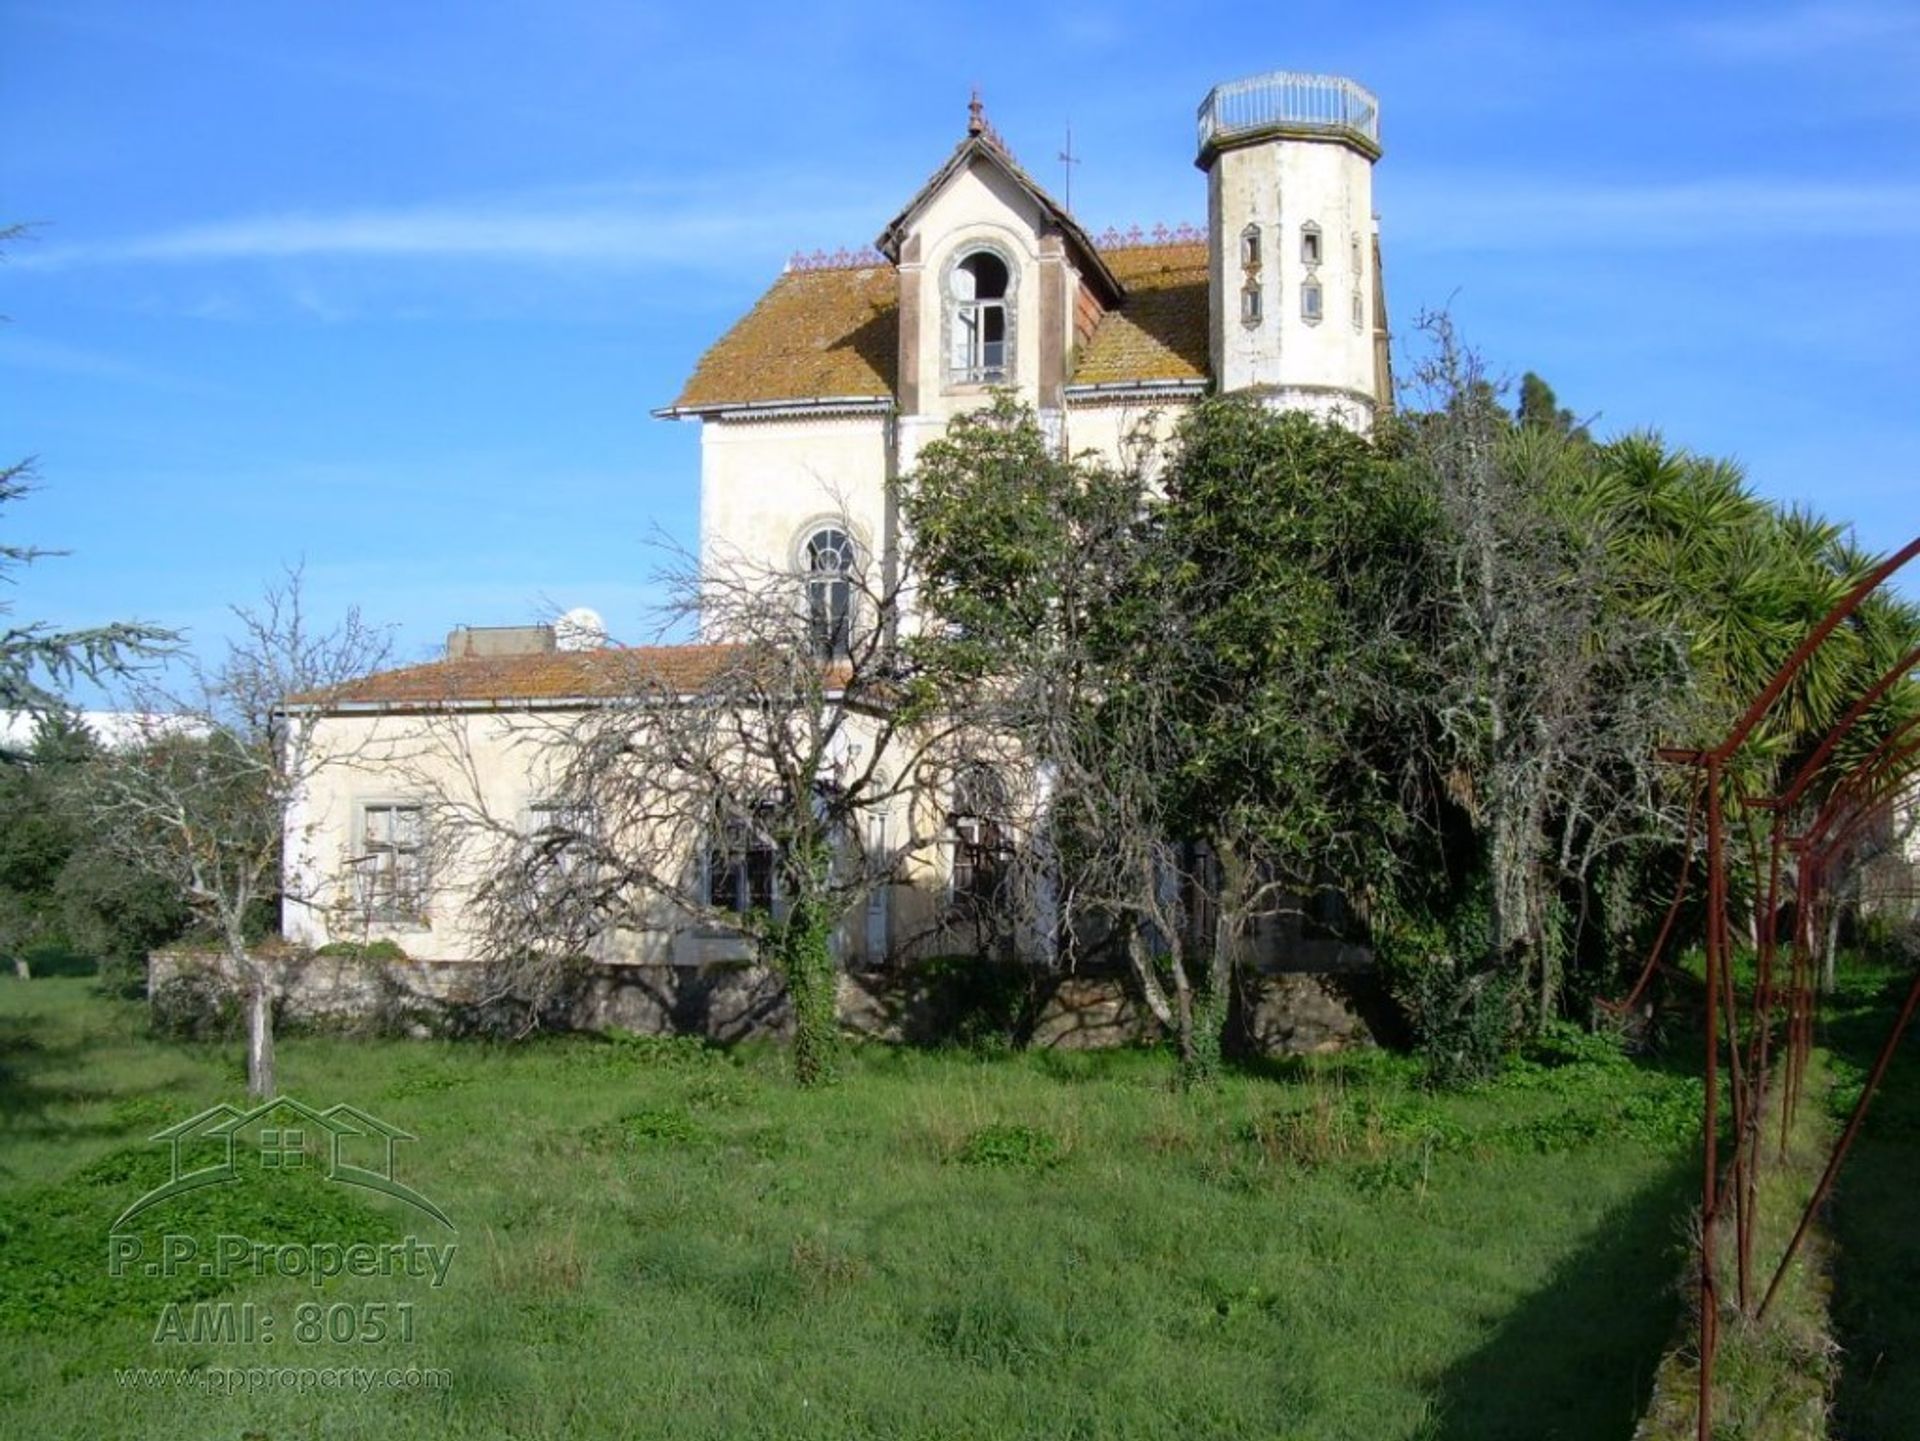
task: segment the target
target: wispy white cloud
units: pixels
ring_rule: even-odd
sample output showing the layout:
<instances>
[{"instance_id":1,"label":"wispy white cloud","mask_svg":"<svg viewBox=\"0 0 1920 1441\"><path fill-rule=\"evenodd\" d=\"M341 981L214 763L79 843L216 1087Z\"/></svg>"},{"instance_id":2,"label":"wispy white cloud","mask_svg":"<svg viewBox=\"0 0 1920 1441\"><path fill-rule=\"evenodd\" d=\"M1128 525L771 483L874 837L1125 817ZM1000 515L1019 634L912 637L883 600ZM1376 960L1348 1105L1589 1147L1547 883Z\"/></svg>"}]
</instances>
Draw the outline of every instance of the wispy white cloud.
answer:
<instances>
[{"instance_id":1,"label":"wispy white cloud","mask_svg":"<svg viewBox=\"0 0 1920 1441\"><path fill-rule=\"evenodd\" d=\"M1859 0L1820 0L1782 8L1752 10L1707 20L1688 20L1677 26L1678 33L1700 53L1719 60L1742 62L1795 61L1840 51L1877 52L1889 45L1908 47L1920 44L1920 12L1907 0L1896 4L1863 3Z\"/></svg>"},{"instance_id":2,"label":"wispy white cloud","mask_svg":"<svg viewBox=\"0 0 1920 1441\"><path fill-rule=\"evenodd\" d=\"M1520 177L1467 174L1454 176L1430 175L1394 185L1391 198L1392 242L1421 249L1535 250L1547 244L1599 250L1636 250L1728 244L1787 237L1920 238L1920 183L1823 181L1798 179L1730 178L1643 184L1546 184Z\"/></svg>"},{"instance_id":3,"label":"wispy white cloud","mask_svg":"<svg viewBox=\"0 0 1920 1441\"><path fill-rule=\"evenodd\" d=\"M485 200L320 212L276 212L183 226L116 239L47 243L15 260L22 268L53 269L100 264L233 262L323 258L547 264L561 262L606 266L677 265L703 269L731 269L746 261L759 265L798 239L830 244L862 242L885 214L885 202L850 195L844 183L818 186L818 200L790 180L764 188L745 181L733 194L705 186L700 194L672 196L636 188L596 187Z\"/></svg>"},{"instance_id":4,"label":"wispy white cloud","mask_svg":"<svg viewBox=\"0 0 1920 1441\"><path fill-rule=\"evenodd\" d=\"M220 394L219 388L200 380L168 373L116 355L32 335L13 328L0 332L0 366L200 395Z\"/></svg>"}]
</instances>

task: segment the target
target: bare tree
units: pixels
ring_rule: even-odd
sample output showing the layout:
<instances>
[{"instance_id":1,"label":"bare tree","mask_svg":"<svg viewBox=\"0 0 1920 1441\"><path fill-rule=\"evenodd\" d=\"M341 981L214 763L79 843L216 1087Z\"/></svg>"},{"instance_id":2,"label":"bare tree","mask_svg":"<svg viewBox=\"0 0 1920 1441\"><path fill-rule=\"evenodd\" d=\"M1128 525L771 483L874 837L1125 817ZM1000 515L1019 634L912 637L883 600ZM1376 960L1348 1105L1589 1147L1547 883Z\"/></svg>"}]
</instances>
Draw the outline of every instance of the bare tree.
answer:
<instances>
[{"instance_id":1,"label":"bare tree","mask_svg":"<svg viewBox=\"0 0 1920 1441\"><path fill-rule=\"evenodd\" d=\"M1654 749L1673 730L1690 678L1679 636L1619 605L1620 577L1608 545L1606 492L1594 482L1584 441L1539 427L1514 428L1476 356L1460 344L1447 315L1423 317L1432 352L1416 372L1414 388L1423 405L1402 431L1409 459L1430 487L1442 522L1435 550L1433 671L1425 687L1439 747L1430 764L1483 840L1488 878L1489 958L1506 975L1534 982L1537 1020L1548 1019L1560 979L1550 916L1562 882L1583 881L1610 850L1637 840L1678 838L1673 788L1658 768Z\"/></svg>"},{"instance_id":2,"label":"bare tree","mask_svg":"<svg viewBox=\"0 0 1920 1441\"><path fill-rule=\"evenodd\" d=\"M315 631L303 607L300 573L293 569L252 607L234 607L240 632L217 661L188 658L181 682L144 681L127 686L127 703L141 726L136 743L112 753L103 763L91 799L91 813L111 848L135 869L168 883L216 940L247 1009L248 1092L265 1097L276 1090L272 1014L276 983L271 965L256 954L252 933L280 901L309 899L283 892L282 862L289 846L300 847L308 838L289 834L289 818L318 769L341 758L319 753L313 739L332 695L386 660L389 634L368 626L354 609L332 630Z\"/></svg>"},{"instance_id":3,"label":"bare tree","mask_svg":"<svg viewBox=\"0 0 1920 1441\"><path fill-rule=\"evenodd\" d=\"M609 649L596 657L593 703L521 734L547 776L547 803L538 817L502 813L470 765L435 786L435 825L478 881L469 900L485 955L523 996L552 986L566 961L615 947L621 936L697 927L742 939L783 978L794 1016L793 1066L802 1085L829 1077L838 1029L836 932L874 891L904 879L903 862L937 837L915 805L944 765L956 727L902 638L910 567L903 558L888 566L857 542L853 523L827 524L845 546L804 572L730 556L670 554L664 577L668 634L696 623L704 644L675 650ZM458 753L468 720L447 716L439 729Z\"/></svg>"}]
</instances>

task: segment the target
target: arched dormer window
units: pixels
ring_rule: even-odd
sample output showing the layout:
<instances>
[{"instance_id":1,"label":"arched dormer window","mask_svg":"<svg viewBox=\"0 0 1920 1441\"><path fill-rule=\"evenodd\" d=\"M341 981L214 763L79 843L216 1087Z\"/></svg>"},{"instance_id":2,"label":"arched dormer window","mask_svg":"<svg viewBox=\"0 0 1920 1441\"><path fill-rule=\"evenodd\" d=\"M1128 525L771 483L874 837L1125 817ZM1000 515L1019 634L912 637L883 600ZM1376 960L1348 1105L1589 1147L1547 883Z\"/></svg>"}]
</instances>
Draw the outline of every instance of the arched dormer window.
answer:
<instances>
[{"instance_id":1,"label":"arched dormer window","mask_svg":"<svg viewBox=\"0 0 1920 1441\"><path fill-rule=\"evenodd\" d=\"M1006 260L994 250L979 248L965 254L950 268L948 280L949 381L959 384L1001 384L1011 379L1013 364L1011 309L1013 276Z\"/></svg>"},{"instance_id":2,"label":"arched dormer window","mask_svg":"<svg viewBox=\"0 0 1920 1441\"><path fill-rule=\"evenodd\" d=\"M825 526L811 532L804 541L803 558L809 635L818 655L829 658L847 655L849 649L852 614L852 579L855 562L854 544L845 530L834 526Z\"/></svg>"}]
</instances>

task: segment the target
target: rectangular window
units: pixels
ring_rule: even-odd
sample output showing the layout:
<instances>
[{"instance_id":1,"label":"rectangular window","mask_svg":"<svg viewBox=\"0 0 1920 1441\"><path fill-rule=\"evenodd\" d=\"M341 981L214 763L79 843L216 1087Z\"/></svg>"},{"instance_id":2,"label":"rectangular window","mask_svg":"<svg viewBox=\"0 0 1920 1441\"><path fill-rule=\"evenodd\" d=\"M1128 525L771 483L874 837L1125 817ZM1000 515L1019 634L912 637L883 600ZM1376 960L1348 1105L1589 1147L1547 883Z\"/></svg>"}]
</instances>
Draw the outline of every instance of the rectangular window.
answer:
<instances>
[{"instance_id":1,"label":"rectangular window","mask_svg":"<svg viewBox=\"0 0 1920 1441\"><path fill-rule=\"evenodd\" d=\"M425 812L423 806L413 803L368 803L361 807L360 844L353 866L358 904L368 920L390 923L418 923L425 918L426 896Z\"/></svg>"},{"instance_id":2,"label":"rectangular window","mask_svg":"<svg viewBox=\"0 0 1920 1441\"><path fill-rule=\"evenodd\" d=\"M706 862L708 901L713 908L743 915L756 911L772 912L777 892L777 848L760 827L735 822L709 851Z\"/></svg>"},{"instance_id":3,"label":"rectangular window","mask_svg":"<svg viewBox=\"0 0 1920 1441\"><path fill-rule=\"evenodd\" d=\"M528 837L541 873L557 887L573 888L570 883L590 881L593 863L593 839L595 819L591 808L550 800L529 805Z\"/></svg>"},{"instance_id":4,"label":"rectangular window","mask_svg":"<svg viewBox=\"0 0 1920 1441\"><path fill-rule=\"evenodd\" d=\"M953 835L952 889L955 899L985 904L994 901L1001 891L1010 851L1000 823L992 817L957 813L951 820Z\"/></svg>"},{"instance_id":5,"label":"rectangular window","mask_svg":"<svg viewBox=\"0 0 1920 1441\"><path fill-rule=\"evenodd\" d=\"M1251 326L1260 324L1262 316L1262 296L1258 284L1249 284L1242 289L1242 323Z\"/></svg>"},{"instance_id":6,"label":"rectangular window","mask_svg":"<svg viewBox=\"0 0 1920 1441\"><path fill-rule=\"evenodd\" d=\"M1006 307L1000 302L975 302L958 306L954 322L954 350L953 363L957 379L969 383L993 383L1007 379Z\"/></svg>"},{"instance_id":7,"label":"rectangular window","mask_svg":"<svg viewBox=\"0 0 1920 1441\"><path fill-rule=\"evenodd\" d=\"M1301 311L1303 319L1309 322L1318 322L1322 316L1322 291L1318 281L1308 281L1301 286Z\"/></svg>"},{"instance_id":8,"label":"rectangular window","mask_svg":"<svg viewBox=\"0 0 1920 1441\"><path fill-rule=\"evenodd\" d=\"M1301 236L1301 259L1303 264L1313 266L1320 264L1322 259L1321 232L1309 222L1307 226L1303 228Z\"/></svg>"}]
</instances>

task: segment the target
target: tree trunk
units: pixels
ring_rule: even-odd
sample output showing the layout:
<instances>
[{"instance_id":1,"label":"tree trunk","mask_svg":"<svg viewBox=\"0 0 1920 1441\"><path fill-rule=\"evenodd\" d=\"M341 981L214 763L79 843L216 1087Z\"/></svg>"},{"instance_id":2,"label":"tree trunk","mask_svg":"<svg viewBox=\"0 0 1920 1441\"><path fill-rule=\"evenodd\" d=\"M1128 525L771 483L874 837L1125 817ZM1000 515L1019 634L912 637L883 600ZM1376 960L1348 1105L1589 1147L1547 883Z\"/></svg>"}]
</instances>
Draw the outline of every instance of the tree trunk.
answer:
<instances>
[{"instance_id":1,"label":"tree trunk","mask_svg":"<svg viewBox=\"0 0 1920 1441\"><path fill-rule=\"evenodd\" d=\"M1836 902L1828 905L1823 939L1819 987L1822 995L1832 995L1837 983L1837 945L1841 906Z\"/></svg>"},{"instance_id":2,"label":"tree trunk","mask_svg":"<svg viewBox=\"0 0 1920 1441\"><path fill-rule=\"evenodd\" d=\"M252 957L238 917L245 913L243 906L236 909L226 931L228 955L236 977L242 986L247 1013L247 1063L249 1096L268 1099L277 1094L273 1018L273 979L269 968Z\"/></svg>"},{"instance_id":3,"label":"tree trunk","mask_svg":"<svg viewBox=\"0 0 1920 1441\"><path fill-rule=\"evenodd\" d=\"M1155 972L1152 958L1139 927L1135 926L1129 932L1127 943L1128 956L1148 1009L1158 1022L1170 1032L1177 1030L1173 1009Z\"/></svg>"},{"instance_id":4,"label":"tree trunk","mask_svg":"<svg viewBox=\"0 0 1920 1441\"><path fill-rule=\"evenodd\" d=\"M247 990L247 1050L249 1095L256 1098L269 1098L276 1094L276 1073L272 1010L272 989L266 976L256 969L252 969Z\"/></svg>"},{"instance_id":5,"label":"tree trunk","mask_svg":"<svg viewBox=\"0 0 1920 1441\"><path fill-rule=\"evenodd\" d=\"M837 969L832 948L832 930L825 907L811 895L795 898L777 936L776 964L787 986L794 1022L792 1054L795 1081L804 1088L820 1085L832 1080L838 1043Z\"/></svg>"}]
</instances>

